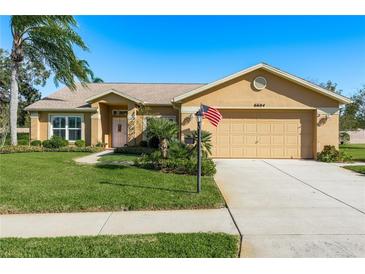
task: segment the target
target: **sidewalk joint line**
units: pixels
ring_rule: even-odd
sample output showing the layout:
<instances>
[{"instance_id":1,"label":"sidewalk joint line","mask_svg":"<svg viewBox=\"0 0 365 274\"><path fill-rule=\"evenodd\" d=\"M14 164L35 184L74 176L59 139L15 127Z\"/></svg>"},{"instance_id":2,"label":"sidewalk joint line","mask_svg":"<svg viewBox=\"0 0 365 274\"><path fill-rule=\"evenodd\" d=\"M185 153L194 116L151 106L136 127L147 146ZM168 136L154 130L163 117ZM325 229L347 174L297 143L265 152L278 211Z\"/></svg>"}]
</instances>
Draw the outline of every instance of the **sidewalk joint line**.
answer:
<instances>
[{"instance_id":1,"label":"sidewalk joint line","mask_svg":"<svg viewBox=\"0 0 365 274\"><path fill-rule=\"evenodd\" d=\"M365 214L365 212L343 201L325 192L298 178L286 172L281 169L270 163L265 160L262 161L265 162L265 163L290 177L312 188L333 199L355 210L363 214Z\"/></svg>"},{"instance_id":2,"label":"sidewalk joint line","mask_svg":"<svg viewBox=\"0 0 365 274\"><path fill-rule=\"evenodd\" d=\"M103 229L109 220L110 218L113 213L113 210L109 215L104 223L100 229L97 235L102 235L100 234Z\"/></svg>"}]
</instances>

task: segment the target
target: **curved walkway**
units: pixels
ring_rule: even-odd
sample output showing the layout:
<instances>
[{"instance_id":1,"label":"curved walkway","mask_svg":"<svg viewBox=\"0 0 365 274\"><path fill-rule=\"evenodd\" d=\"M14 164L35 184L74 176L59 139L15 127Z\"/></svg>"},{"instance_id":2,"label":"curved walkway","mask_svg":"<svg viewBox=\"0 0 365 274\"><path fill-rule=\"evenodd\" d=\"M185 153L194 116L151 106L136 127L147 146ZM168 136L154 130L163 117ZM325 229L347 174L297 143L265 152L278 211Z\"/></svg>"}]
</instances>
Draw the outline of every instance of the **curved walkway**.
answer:
<instances>
[{"instance_id":1,"label":"curved walkway","mask_svg":"<svg viewBox=\"0 0 365 274\"><path fill-rule=\"evenodd\" d=\"M113 149L109 149L101 152L91 154L83 157L73 159L75 160L75 162L82 164L97 164L100 157L107 154L111 154L115 151Z\"/></svg>"}]
</instances>

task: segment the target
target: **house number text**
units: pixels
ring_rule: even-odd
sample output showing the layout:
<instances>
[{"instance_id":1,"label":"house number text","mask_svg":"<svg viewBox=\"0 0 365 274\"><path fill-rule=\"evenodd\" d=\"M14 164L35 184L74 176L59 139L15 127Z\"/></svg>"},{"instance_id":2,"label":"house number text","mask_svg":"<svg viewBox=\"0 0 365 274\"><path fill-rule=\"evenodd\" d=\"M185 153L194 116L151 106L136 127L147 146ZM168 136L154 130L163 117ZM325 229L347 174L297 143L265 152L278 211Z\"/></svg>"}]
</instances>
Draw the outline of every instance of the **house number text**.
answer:
<instances>
[{"instance_id":1,"label":"house number text","mask_svg":"<svg viewBox=\"0 0 365 274\"><path fill-rule=\"evenodd\" d=\"M265 104L260 103L256 103L255 102L254 107L265 107Z\"/></svg>"}]
</instances>

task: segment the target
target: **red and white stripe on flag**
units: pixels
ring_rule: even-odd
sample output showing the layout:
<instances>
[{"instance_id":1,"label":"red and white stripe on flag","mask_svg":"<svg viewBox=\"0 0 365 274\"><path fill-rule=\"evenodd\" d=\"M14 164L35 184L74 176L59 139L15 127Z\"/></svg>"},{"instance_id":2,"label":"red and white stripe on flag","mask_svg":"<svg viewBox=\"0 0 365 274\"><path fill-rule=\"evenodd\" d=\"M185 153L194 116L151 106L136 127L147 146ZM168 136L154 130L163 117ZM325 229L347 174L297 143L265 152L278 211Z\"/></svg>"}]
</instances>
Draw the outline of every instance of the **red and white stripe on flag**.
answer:
<instances>
[{"instance_id":1,"label":"red and white stripe on flag","mask_svg":"<svg viewBox=\"0 0 365 274\"><path fill-rule=\"evenodd\" d=\"M216 109L215 108L204 105L201 105L201 110L204 118L208 119L212 125L214 125L216 128L218 125L218 124L222 119L223 118L220 112Z\"/></svg>"}]
</instances>

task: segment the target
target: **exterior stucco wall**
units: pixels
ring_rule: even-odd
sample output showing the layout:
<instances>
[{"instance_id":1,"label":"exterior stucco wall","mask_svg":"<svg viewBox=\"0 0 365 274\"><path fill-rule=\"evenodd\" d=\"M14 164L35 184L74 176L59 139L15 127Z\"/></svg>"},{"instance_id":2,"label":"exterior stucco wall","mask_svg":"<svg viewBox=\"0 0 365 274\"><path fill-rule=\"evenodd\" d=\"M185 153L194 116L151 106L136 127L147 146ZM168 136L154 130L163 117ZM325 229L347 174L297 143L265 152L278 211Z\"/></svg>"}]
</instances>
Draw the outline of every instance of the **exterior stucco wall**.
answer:
<instances>
[{"instance_id":1,"label":"exterior stucco wall","mask_svg":"<svg viewBox=\"0 0 365 274\"><path fill-rule=\"evenodd\" d=\"M48 116L49 112L39 112L39 130L40 130L39 134L39 138L41 141L49 139L48 138Z\"/></svg>"},{"instance_id":2,"label":"exterior stucco wall","mask_svg":"<svg viewBox=\"0 0 365 274\"><path fill-rule=\"evenodd\" d=\"M38 117L35 116L31 117L31 140L39 140L43 141L48 139L49 131L49 123L48 119L50 114L55 114L59 113L62 115L66 114L69 115L75 114L79 114L81 113L71 112L44 112L40 111L42 112L38 112ZM91 145L91 113L82 113L83 117L84 117L83 122L84 120L84 133L86 145Z\"/></svg>"},{"instance_id":3,"label":"exterior stucco wall","mask_svg":"<svg viewBox=\"0 0 365 274\"><path fill-rule=\"evenodd\" d=\"M317 117L315 126L316 128L316 147L317 151L315 152L318 152L323 151L322 150L325 145L332 145L338 148L339 144L339 115L338 113L331 115L319 114L321 113L317 112Z\"/></svg>"},{"instance_id":4,"label":"exterior stucco wall","mask_svg":"<svg viewBox=\"0 0 365 274\"><path fill-rule=\"evenodd\" d=\"M84 122L85 138L85 142L87 146L90 146L91 144L91 113L85 113L84 116Z\"/></svg>"},{"instance_id":5,"label":"exterior stucco wall","mask_svg":"<svg viewBox=\"0 0 365 274\"><path fill-rule=\"evenodd\" d=\"M30 139L33 140L39 140L40 129L39 128L39 116L38 112L32 112L34 113L30 113L30 121L31 125L30 126Z\"/></svg>"},{"instance_id":6,"label":"exterior stucco wall","mask_svg":"<svg viewBox=\"0 0 365 274\"><path fill-rule=\"evenodd\" d=\"M279 77L264 70L258 70L227 82L184 100L181 104L181 140L184 140L184 135L197 128L194 112L194 107L204 104L224 109L269 109L273 110L278 109L296 110L311 109L315 110L316 117L313 118L314 135L313 142L313 155L322 150L324 145L333 145L338 147L339 121L338 109L339 105L337 101ZM251 82L258 76L264 76L267 80L267 87L259 92L255 90ZM264 104L264 107L254 107L255 104Z\"/></svg>"},{"instance_id":7,"label":"exterior stucco wall","mask_svg":"<svg viewBox=\"0 0 365 274\"><path fill-rule=\"evenodd\" d=\"M152 116L156 115L156 116L160 115L165 116L175 116L178 123L179 119L179 110L175 109L171 106L149 106L142 109L144 110L137 111L136 128L136 142L138 145L141 140L142 142L143 136L143 121L144 117L148 116Z\"/></svg>"},{"instance_id":8,"label":"exterior stucco wall","mask_svg":"<svg viewBox=\"0 0 365 274\"><path fill-rule=\"evenodd\" d=\"M113 130L112 127L112 110L127 110L128 114L127 115L128 131L127 135L128 145L134 145L139 144L143 137L143 122L144 116L164 115L175 116L177 121L179 121L179 110L174 109L173 106L146 106L140 109L136 103L115 94L109 94L92 103L92 107L97 108L99 113L94 114L91 119L91 144L95 145L98 142L106 143L108 147L112 147Z\"/></svg>"},{"instance_id":9,"label":"exterior stucco wall","mask_svg":"<svg viewBox=\"0 0 365 274\"><path fill-rule=\"evenodd\" d=\"M254 107L254 104L265 104L265 108L297 108L338 107L338 102L326 96L320 94L287 80L261 69L242 76L205 91L198 95L188 98L183 101L183 106L198 106L202 103L218 107ZM267 87L261 91L257 91L253 88L252 81L258 76L264 76L267 80Z\"/></svg>"}]
</instances>

